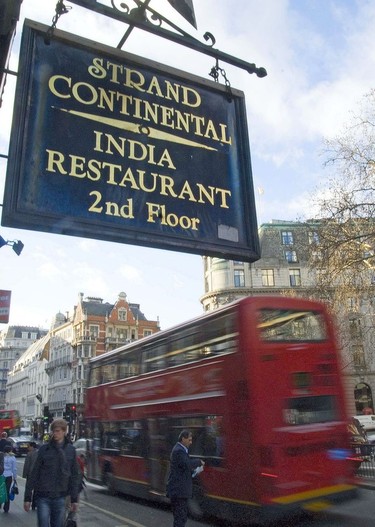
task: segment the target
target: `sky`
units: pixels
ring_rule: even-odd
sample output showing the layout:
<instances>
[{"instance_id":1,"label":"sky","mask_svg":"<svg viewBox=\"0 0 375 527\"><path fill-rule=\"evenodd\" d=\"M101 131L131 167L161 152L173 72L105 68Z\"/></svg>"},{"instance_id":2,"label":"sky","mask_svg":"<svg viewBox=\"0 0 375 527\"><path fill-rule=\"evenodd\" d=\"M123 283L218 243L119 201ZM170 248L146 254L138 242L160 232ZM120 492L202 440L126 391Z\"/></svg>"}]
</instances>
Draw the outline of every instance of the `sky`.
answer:
<instances>
[{"instance_id":1,"label":"sky","mask_svg":"<svg viewBox=\"0 0 375 527\"><path fill-rule=\"evenodd\" d=\"M330 172L324 166L324 140L339 135L362 99L374 87L375 55L375 3L371 0L236 0L193 0L198 30L189 25L165 0L151 0L151 6L202 43L206 30L214 35L216 49L268 70L267 77L259 78L224 62L219 63L231 85L244 92L245 96L258 225L275 219L292 220L314 217L310 196L323 189ZM19 257L8 246L0 249L0 289L12 290L12 299L9 324L48 327L57 312L72 314L80 294L103 298L104 302L115 303L119 292L125 292L129 302L138 303L146 318L160 321L162 330L203 313L199 298L205 293L202 256L90 239L0 227L0 235L7 240L22 240L25 248ZM131 34L122 49L211 80L209 73L216 62L213 58L136 29ZM58 20L57 28L116 48L127 28L126 25L66 1L71 9ZM24 17L50 25L55 14L56 0L23 0L9 68L17 72L20 39ZM8 152L14 98L15 76L8 75L0 116L0 155ZM0 197L5 185L6 159L0 159ZM134 7L132 0L127 0L128 7ZM100 0L109 6L111 0Z\"/></svg>"}]
</instances>

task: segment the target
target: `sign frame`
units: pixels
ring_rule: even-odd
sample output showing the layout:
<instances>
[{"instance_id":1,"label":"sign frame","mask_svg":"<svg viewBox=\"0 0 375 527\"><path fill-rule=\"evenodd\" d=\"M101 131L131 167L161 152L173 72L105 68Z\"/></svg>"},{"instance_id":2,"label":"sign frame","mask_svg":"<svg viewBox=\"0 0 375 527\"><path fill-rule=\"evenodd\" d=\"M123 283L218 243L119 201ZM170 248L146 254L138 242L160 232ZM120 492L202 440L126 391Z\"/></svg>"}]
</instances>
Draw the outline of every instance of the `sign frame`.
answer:
<instances>
[{"instance_id":1,"label":"sign frame","mask_svg":"<svg viewBox=\"0 0 375 527\"><path fill-rule=\"evenodd\" d=\"M157 174L163 182L164 201L158 203L159 209L152 208L153 198L146 202L144 198L136 212L144 212L143 206L147 205L146 224L128 207L128 219L141 222L133 228L124 218L99 217L71 204L83 189L80 167L73 169L76 186L61 190L68 180L61 160L72 156L47 147L59 132L60 126L49 127L49 119L55 119L56 107L46 104L47 91L45 81L38 80L49 71L49 89L59 95L64 91L57 82L66 82L67 75L62 74L51 87L51 78L59 77L52 61L37 62L48 27L26 19L23 31L2 216L3 226L55 233L203 255L252 262L260 258L260 254L245 103L243 92L159 63L55 29L47 52L48 56L58 57L62 54L90 54L116 64L126 64L130 71L137 70L148 73L153 77L163 77L167 83L185 87L185 104L192 93L206 98L205 109L213 119L207 119L212 125L205 142L191 141L186 137L172 138L174 155L167 154L165 149L163 158L166 175ZM212 179L197 180L193 183L200 191L199 195L192 192L193 181L189 179L189 162L199 169L195 156L207 170L214 166L216 171ZM91 118L87 111L59 108L59 124L68 112L70 120L79 114L84 127ZM185 170L187 177L179 195L173 186L172 178ZM214 129L214 117L221 112L231 118L231 126L221 123ZM121 130L135 148L146 148L140 140L129 139L131 132ZM140 123L138 128L147 136L152 136L153 128ZM101 146L102 131L95 131L97 151ZM99 124L104 127L109 119L102 113ZM148 144L149 163L158 164L154 157L150 162L151 148ZM168 146L171 134L164 131ZM69 125L66 129L68 137L73 127ZM171 202L176 208L168 213ZM107 183L106 192L114 192ZM97 116L93 126L99 128ZM218 184L215 178L225 182Z\"/></svg>"}]
</instances>

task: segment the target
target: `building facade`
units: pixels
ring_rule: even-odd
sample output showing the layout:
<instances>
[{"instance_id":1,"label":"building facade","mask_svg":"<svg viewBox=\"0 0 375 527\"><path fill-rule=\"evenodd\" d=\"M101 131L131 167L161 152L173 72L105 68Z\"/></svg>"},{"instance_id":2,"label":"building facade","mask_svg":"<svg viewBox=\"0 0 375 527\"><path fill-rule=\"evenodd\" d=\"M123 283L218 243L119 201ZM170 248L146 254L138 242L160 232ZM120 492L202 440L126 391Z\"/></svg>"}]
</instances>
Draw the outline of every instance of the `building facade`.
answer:
<instances>
[{"instance_id":1,"label":"building facade","mask_svg":"<svg viewBox=\"0 0 375 527\"><path fill-rule=\"evenodd\" d=\"M140 310L140 305L128 302L126 294L122 292L114 303L104 303L102 298L91 297L85 298L81 292L72 314L59 313L54 317L49 331L26 350L21 349L6 378L6 396L5 407L19 410L22 421L33 422L34 430L40 435L43 431L43 418L46 414L52 418L64 416L67 404L74 404L76 411L74 416L72 433L77 436L83 417L84 399L88 376L88 367L89 359L132 341L160 330L159 320L149 321Z\"/></svg>"},{"instance_id":2,"label":"building facade","mask_svg":"<svg viewBox=\"0 0 375 527\"><path fill-rule=\"evenodd\" d=\"M9 326L8 328L0 332L0 408L6 408L6 395L8 375L16 362L21 356L32 344L43 336L47 334L47 330L43 330L37 327L21 326Z\"/></svg>"},{"instance_id":3,"label":"building facade","mask_svg":"<svg viewBox=\"0 0 375 527\"><path fill-rule=\"evenodd\" d=\"M210 257L204 257L204 293L200 299L205 311L210 311L244 296L282 294L305 297L312 294L316 283L315 274L309 267L308 249L311 244L319 245L317 223L302 223L276 220L260 226L259 231L261 251L261 259L251 264L238 261L231 261ZM348 305L343 305L336 319L336 323L342 360L342 373L344 377L348 404L348 412L353 415L360 413L366 406L374 409L375 383L375 305L372 288L358 301L348 302Z\"/></svg>"}]
</instances>

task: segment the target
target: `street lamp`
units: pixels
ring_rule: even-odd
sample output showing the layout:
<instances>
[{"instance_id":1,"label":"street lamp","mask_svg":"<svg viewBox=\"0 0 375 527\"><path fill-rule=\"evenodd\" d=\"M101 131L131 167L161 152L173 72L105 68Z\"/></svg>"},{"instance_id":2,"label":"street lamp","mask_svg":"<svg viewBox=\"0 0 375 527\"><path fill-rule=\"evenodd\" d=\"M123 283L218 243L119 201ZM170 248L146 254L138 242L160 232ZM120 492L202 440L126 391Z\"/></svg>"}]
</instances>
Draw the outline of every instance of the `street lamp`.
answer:
<instances>
[{"instance_id":1,"label":"street lamp","mask_svg":"<svg viewBox=\"0 0 375 527\"><path fill-rule=\"evenodd\" d=\"M13 251L19 256L21 253L24 247L24 244L19 240L12 240L14 241L6 240L0 236L0 248L6 245L12 246Z\"/></svg>"}]
</instances>

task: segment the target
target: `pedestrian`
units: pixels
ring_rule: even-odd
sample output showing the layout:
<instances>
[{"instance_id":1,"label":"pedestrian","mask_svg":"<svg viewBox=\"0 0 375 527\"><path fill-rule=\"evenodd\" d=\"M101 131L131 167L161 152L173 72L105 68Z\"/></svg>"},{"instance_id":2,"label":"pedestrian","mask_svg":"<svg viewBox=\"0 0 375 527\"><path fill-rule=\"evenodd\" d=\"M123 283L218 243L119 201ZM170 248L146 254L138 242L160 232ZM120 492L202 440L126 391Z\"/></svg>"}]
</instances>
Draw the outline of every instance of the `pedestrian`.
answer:
<instances>
[{"instance_id":1,"label":"pedestrian","mask_svg":"<svg viewBox=\"0 0 375 527\"><path fill-rule=\"evenodd\" d=\"M3 431L1 435L0 444L0 451L3 452L4 452L5 446L10 445L10 441L6 438L8 438L8 436L7 432Z\"/></svg>"},{"instance_id":2,"label":"pedestrian","mask_svg":"<svg viewBox=\"0 0 375 527\"><path fill-rule=\"evenodd\" d=\"M39 448L37 457L30 475L26 482L24 502L24 509L27 513L31 508L32 491L36 492L36 499L38 527L63 527L65 514L65 502L68 495L70 499L70 509L74 514L77 510L79 477L79 469L76 458L76 450L66 437L67 423L64 419L55 419L51 425L52 436L49 442Z\"/></svg>"},{"instance_id":3,"label":"pedestrian","mask_svg":"<svg viewBox=\"0 0 375 527\"><path fill-rule=\"evenodd\" d=\"M183 430L179 436L178 441L172 450L170 458L170 470L167 483L167 495L171 501L171 506L174 518L173 527L185 527L187 521L188 509L188 500L192 498L193 490L193 483L192 478L194 469L203 470L205 462L199 459L192 460L189 456L188 450L192 443L192 433L188 430Z\"/></svg>"},{"instance_id":4,"label":"pedestrian","mask_svg":"<svg viewBox=\"0 0 375 527\"><path fill-rule=\"evenodd\" d=\"M87 498L87 493L85 480L86 478L85 472L86 462L84 454L79 454L81 455L77 457L77 460L80 471L80 472L79 495L82 491L86 500Z\"/></svg>"},{"instance_id":5,"label":"pedestrian","mask_svg":"<svg viewBox=\"0 0 375 527\"><path fill-rule=\"evenodd\" d=\"M17 474L17 468L16 459L12 449L11 445L6 445L4 451L4 470L3 474L5 478L6 489L7 493L7 501L5 502L3 507L4 513L9 513L10 502L9 495L12 484L16 482Z\"/></svg>"},{"instance_id":6,"label":"pedestrian","mask_svg":"<svg viewBox=\"0 0 375 527\"><path fill-rule=\"evenodd\" d=\"M22 477L27 481L30 476L38 454L37 443L34 441L30 441L28 449L29 450L24 462ZM33 490L32 497L32 510L36 510L36 494Z\"/></svg>"}]
</instances>

